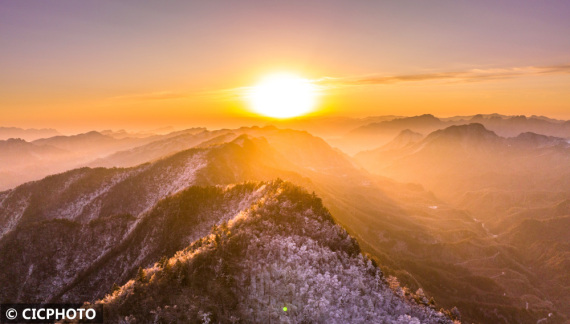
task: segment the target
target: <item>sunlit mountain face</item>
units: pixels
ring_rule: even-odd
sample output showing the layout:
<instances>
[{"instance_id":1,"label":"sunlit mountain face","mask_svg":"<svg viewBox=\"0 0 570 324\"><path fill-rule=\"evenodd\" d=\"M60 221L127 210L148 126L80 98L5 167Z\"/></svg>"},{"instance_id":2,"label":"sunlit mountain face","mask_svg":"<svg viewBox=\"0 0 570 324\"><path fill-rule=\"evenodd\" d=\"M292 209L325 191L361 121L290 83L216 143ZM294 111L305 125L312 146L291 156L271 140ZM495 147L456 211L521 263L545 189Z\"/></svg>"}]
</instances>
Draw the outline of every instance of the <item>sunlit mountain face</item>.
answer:
<instances>
[{"instance_id":1,"label":"sunlit mountain face","mask_svg":"<svg viewBox=\"0 0 570 324\"><path fill-rule=\"evenodd\" d=\"M323 1L55 1L2 1L0 21L0 322L25 322L23 304L37 303L29 310L57 305L104 315L105 323L332 323L570 324L570 13L570 1ZM55 322L76 323L66 315Z\"/></svg>"}]
</instances>

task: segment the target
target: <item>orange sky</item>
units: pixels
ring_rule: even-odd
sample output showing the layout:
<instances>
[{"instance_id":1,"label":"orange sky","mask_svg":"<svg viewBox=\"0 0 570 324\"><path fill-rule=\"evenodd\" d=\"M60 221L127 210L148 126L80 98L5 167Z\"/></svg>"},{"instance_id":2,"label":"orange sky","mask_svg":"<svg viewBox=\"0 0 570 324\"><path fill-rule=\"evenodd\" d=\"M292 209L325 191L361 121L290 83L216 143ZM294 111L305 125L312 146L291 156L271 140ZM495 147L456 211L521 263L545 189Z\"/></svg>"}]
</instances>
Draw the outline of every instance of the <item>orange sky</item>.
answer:
<instances>
[{"instance_id":1,"label":"orange sky","mask_svg":"<svg viewBox=\"0 0 570 324\"><path fill-rule=\"evenodd\" d=\"M115 128L151 128L159 126L237 126L252 114L239 89L250 86L266 74L278 71L289 71L312 80L322 88L322 94L315 115L362 117L372 115L414 115L426 113L442 116L490 113L543 115L570 120L570 41L568 37L570 5L561 2L545 5L523 1L454 2L435 0L428 4L416 1L351 3L346 1L282 2L270 3L250 0L241 2L220 1L215 3L174 1L169 4L103 1L93 2L60 1L53 3L19 1L4 3L0 18L0 126L53 127L63 130Z\"/></svg>"}]
</instances>

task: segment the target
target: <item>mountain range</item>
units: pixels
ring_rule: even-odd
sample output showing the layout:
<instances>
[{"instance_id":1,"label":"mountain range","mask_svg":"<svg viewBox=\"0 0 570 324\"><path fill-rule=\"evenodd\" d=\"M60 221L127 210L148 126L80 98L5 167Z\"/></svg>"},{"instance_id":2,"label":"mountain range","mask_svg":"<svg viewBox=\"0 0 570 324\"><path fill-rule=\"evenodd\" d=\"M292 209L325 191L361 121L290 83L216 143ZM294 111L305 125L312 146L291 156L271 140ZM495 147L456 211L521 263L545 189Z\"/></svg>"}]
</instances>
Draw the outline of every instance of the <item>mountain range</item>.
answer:
<instances>
[{"instance_id":1,"label":"mountain range","mask_svg":"<svg viewBox=\"0 0 570 324\"><path fill-rule=\"evenodd\" d=\"M406 127L372 150L360 152L353 157L308 132L272 127L249 127L211 131L199 128L145 139L86 162L87 167L72 170L0 192L0 260L5 266L0 274L1 301L88 301L108 304L110 318L206 319L230 322L238 318L256 322L284 320L321 322L334 320L327 316L339 308L338 322L355 321L370 322L355 298L346 304L359 310L355 313L338 304L337 287L355 287L333 258L327 266L318 255L347 253L337 261L345 265L371 261L377 274L351 274L363 283L374 310L385 309L386 321L447 321L461 317L461 321L481 323L560 323L568 320L568 240L564 233L568 226L568 148L568 139L525 131L513 137L500 135L479 122L449 126L434 130ZM298 224L300 210L288 206L311 204L316 228ZM281 241L292 242L290 255L298 255L305 244L301 259L287 259ZM26 143L40 147L64 150L58 140L47 143ZM319 235L319 228L341 228L346 234ZM328 243L336 237L353 243L334 248ZM284 215L265 203L276 198ZM325 296L321 304L308 297L313 292ZM308 280L310 293L302 290L299 277ZM399 307L382 306L377 296ZM382 283L374 287L370 280L380 276ZM332 279L316 284L327 272ZM152 316L140 306L152 305ZM285 301L285 290L291 289L290 299ZM279 272L290 263L290 273ZM280 196L281 190L297 194ZM260 247L252 243L257 240L264 242ZM544 120L561 126L564 122ZM223 307L214 306L221 299Z\"/></svg>"}]
</instances>

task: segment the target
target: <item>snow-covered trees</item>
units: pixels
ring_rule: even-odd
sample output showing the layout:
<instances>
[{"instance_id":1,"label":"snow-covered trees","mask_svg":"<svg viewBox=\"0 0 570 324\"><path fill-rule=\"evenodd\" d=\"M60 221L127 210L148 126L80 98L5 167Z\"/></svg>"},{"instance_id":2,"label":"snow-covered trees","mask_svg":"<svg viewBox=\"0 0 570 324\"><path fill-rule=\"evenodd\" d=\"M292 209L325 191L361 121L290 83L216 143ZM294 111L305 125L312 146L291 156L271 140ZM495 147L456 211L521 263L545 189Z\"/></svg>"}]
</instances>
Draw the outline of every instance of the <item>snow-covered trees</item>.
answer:
<instances>
[{"instance_id":1,"label":"snow-covered trees","mask_svg":"<svg viewBox=\"0 0 570 324\"><path fill-rule=\"evenodd\" d=\"M340 226L336 225L320 199L288 183L276 181L258 189L263 193L251 207L226 223L214 227L210 235L195 242L169 260L163 260L144 273L146 280L136 280L129 283L134 289L120 289L100 302L107 304L107 319L114 321L127 318L138 322L148 322L174 319L187 322L298 323L450 323L450 319L443 314L394 293L378 268L368 259L362 255L356 242ZM424 296L420 290L415 296Z\"/></svg>"}]
</instances>

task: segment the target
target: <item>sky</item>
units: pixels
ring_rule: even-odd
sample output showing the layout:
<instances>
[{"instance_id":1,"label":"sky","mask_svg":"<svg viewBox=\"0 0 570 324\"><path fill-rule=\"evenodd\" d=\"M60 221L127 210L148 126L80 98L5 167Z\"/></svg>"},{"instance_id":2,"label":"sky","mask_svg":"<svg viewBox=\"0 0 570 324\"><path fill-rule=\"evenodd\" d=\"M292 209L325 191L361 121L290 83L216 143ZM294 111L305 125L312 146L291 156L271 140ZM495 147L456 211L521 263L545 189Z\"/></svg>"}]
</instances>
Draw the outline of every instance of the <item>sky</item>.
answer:
<instances>
[{"instance_id":1,"label":"sky","mask_svg":"<svg viewBox=\"0 0 570 324\"><path fill-rule=\"evenodd\" d=\"M3 0L0 5L0 126L72 128L148 128L168 125L181 126L238 124L254 117L240 90L252 85L265 75L282 71L294 73L315 82L321 91L313 115L359 117L378 115L415 115L429 113L440 116L492 113L538 115L570 120L570 1L445 0L357 1L104 1L51 1Z\"/></svg>"}]
</instances>

